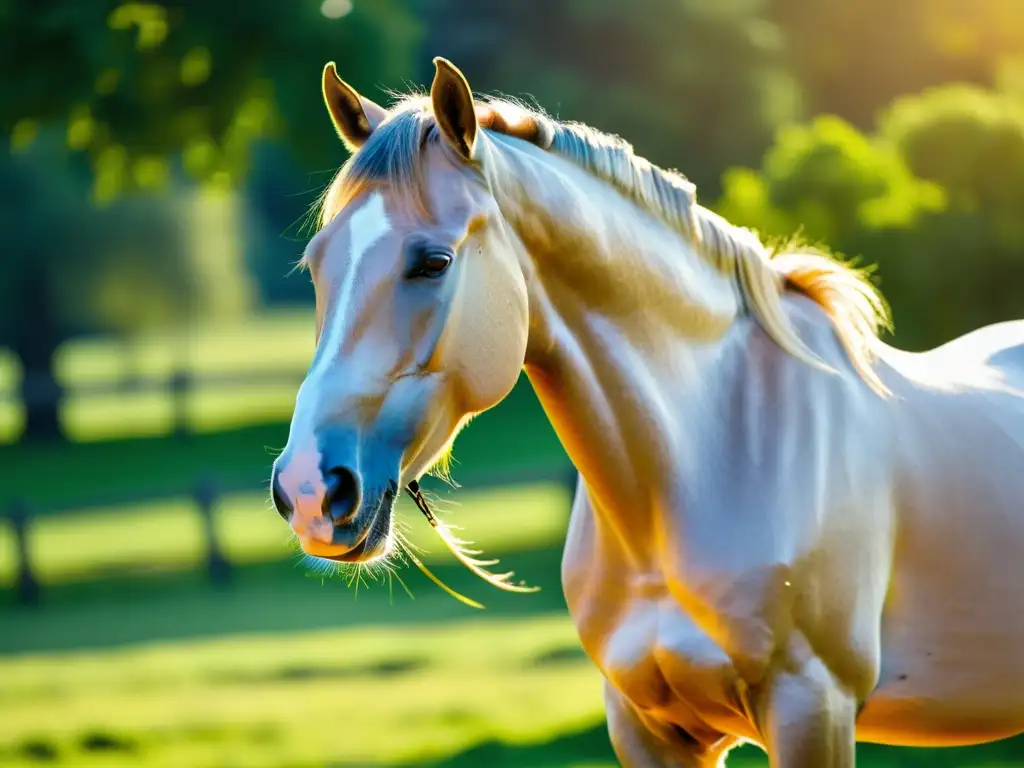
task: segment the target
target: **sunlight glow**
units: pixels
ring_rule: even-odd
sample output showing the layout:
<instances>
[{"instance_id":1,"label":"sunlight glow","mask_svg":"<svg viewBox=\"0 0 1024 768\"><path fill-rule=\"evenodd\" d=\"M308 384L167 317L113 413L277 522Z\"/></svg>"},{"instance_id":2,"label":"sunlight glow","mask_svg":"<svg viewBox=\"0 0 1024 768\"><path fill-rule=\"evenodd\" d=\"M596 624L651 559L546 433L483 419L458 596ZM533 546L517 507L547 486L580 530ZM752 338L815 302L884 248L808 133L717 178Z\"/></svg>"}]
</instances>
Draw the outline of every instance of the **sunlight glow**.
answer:
<instances>
[{"instance_id":1,"label":"sunlight glow","mask_svg":"<svg viewBox=\"0 0 1024 768\"><path fill-rule=\"evenodd\" d=\"M352 11L353 5L351 0L323 0L320 10L323 16L330 19L337 19L345 16Z\"/></svg>"}]
</instances>

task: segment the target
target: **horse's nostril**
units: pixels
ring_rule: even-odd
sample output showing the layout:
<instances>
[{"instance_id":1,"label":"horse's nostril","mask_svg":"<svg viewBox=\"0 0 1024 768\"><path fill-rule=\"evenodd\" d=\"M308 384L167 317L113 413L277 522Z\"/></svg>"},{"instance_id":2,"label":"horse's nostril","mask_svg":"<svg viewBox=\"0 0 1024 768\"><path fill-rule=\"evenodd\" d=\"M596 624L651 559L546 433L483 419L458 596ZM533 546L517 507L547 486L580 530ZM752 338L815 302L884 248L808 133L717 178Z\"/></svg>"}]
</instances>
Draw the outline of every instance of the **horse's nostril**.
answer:
<instances>
[{"instance_id":1,"label":"horse's nostril","mask_svg":"<svg viewBox=\"0 0 1024 768\"><path fill-rule=\"evenodd\" d=\"M279 515L288 523L292 510L286 499L286 496L280 486L278 474L275 471L272 476L271 489L272 501Z\"/></svg>"},{"instance_id":2,"label":"horse's nostril","mask_svg":"<svg viewBox=\"0 0 1024 768\"><path fill-rule=\"evenodd\" d=\"M341 525L349 522L354 517L359 505L359 490L358 481L353 472L344 467L336 467L329 470L326 477L326 491L323 504L323 514L336 525Z\"/></svg>"}]
</instances>

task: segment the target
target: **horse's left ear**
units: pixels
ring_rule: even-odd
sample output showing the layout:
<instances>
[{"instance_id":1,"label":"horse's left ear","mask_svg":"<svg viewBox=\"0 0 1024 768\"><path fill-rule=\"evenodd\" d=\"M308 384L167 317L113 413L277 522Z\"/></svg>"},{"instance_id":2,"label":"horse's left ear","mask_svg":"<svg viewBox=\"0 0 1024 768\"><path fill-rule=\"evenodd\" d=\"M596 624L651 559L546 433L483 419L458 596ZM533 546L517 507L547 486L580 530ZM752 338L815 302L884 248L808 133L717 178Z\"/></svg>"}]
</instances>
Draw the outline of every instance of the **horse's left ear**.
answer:
<instances>
[{"instance_id":1,"label":"horse's left ear","mask_svg":"<svg viewBox=\"0 0 1024 768\"><path fill-rule=\"evenodd\" d=\"M350 152L354 152L364 143L387 116L387 111L369 99L363 96L339 77L334 62L330 62L323 68L322 79L322 90L325 103L336 131Z\"/></svg>"},{"instance_id":2,"label":"horse's left ear","mask_svg":"<svg viewBox=\"0 0 1024 768\"><path fill-rule=\"evenodd\" d=\"M436 70L431 89L431 102L436 121L444 137L463 160L472 161L478 126L471 88L465 77L452 63L441 57L435 57L434 62Z\"/></svg>"}]
</instances>

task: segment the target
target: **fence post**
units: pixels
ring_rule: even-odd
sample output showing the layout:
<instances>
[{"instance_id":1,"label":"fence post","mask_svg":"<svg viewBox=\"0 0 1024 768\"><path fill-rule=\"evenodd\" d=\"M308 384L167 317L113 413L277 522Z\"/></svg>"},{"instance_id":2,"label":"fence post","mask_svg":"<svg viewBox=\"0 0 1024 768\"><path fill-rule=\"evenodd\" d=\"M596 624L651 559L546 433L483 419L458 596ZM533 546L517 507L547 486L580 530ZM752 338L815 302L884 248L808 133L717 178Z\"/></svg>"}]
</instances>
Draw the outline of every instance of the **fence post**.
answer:
<instances>
[{"instance_id":1,"label":"fence post","mask_svg":"<svg viewBox=\"0 0 1024 768\"><path fill-rule=\"evenodd\" d=\"M169 381L173 423L172 425L173 433L177 438L189 434L188 417L188 401L191 384L190 374L183 368L174 371Z\"/></svg>"},{"instance_id":2,"label":"fence post","mask_svg":"<svg viewBox=\"0 0 1024 768\"><path fill-rule=\"evenodd\" d=\"M17 602L23 605L37 605L40 600L40 584L34 572L29 547L28 539L31 516L28 506L23 502L15 502L10 509L8 517L12 525L15 536L18 567L16 582L16 596Z\"/></svg>"},{"instance_id":3,"label":"fence post","mask_svg":"<svg viewBox=\"0 0 1024 768\"><path fill-rule=\"evenodd\" d=\"M204 534L207 547L207 570L212 582L216 584L224 584L230 581L231 573L230 564L222 550L217 532L215 516L217 503L219 495L216 483L210 476L202 479L196 488L195 495L196 502L202 519Z\"/></svg>"}]
</instances>

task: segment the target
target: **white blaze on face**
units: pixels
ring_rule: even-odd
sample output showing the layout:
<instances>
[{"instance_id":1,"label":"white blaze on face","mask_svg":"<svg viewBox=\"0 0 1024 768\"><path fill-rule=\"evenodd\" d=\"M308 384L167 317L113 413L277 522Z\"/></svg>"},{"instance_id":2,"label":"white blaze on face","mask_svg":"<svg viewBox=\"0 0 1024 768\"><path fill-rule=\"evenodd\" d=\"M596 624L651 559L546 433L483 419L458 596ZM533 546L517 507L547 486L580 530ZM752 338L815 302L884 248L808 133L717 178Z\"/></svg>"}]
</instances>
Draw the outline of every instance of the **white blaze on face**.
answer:
<instances>
[{"instance_id":1,"label":"white blaze on face","mask_svg":"<svg viewBox=\"0 0 1024 768\"><path fill-rule=\"evenodd\" d=\"M354 314L352 305L363 261L367 255L389 230L390 226L382 195L374 191L355 209L346 223L348 238L348 251L343 281L336 296L330 298L333 305L329 326L323 330L317 359L300 391L292 424L292 456L280 475L281 489L293 500L294 510L289 522L295 532L302 540L330 543L334 526L321 514L325 485L320 471L321 455L316 443L315 424L324 384L338 373L331 368L337 363L337 354L350 330L348 326Z\"/></svg>"},{"instance_id":2,"label":"white blaze on face","mask_svg":"<svg viewBox=\"0 0 1024 768\"><path fill-rule=\"evenodd\" d=\"M347 224L349 239L349 250L344 280L335 301L330 327L326 329L321 342L324 348L316 365L311 372L313 376L322 374L332 361L334 352L338 351L349 330L350 307L363 260L373 247L388 231L391 225L385 209L384 199L380 192L373 192L351 216Z\"/></svg>"}]
</instances>

